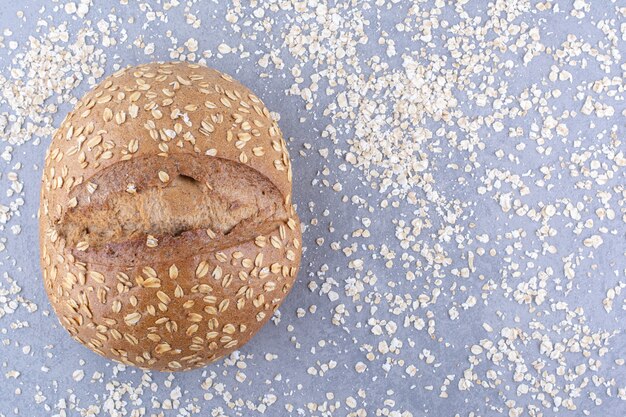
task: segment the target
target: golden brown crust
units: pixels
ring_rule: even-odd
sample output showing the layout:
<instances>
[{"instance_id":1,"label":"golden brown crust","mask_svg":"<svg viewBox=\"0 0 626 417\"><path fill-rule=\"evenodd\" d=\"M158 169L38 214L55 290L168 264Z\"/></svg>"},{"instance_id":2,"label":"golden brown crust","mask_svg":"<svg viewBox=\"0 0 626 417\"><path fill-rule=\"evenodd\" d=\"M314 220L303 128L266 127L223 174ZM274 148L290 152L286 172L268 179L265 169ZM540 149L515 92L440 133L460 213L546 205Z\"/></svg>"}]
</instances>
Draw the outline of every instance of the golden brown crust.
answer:
<instances>
[{"instance_id":1,"label":"golden brown crust","mask_svg":"<svg viewBox=\"0 0 626 417\"><path fill-rule=\"evenodd\" d=\"M40 217L40 242L45 286L52 304L62 323L77 340L106 357L145 368L170 371L186 370L207 364L240 347L251 338L270 317L291 288L299 267L301 252L300 222L291 204L291 167L286 147L279 129L262 102L246 88L226 75L199 65L183 63L156 63L125 69L109 77L82 99L59 128L47 153L43 177ZM269 181L282 195L283 215L266 222L250 223L246 233L235 233L235 238L219 234L207 237L206 230L191 230L178 236L162 236L157 247L143 241L116 242L116 252L98 250L67 241L59 224L69 211L105 201L114 187L114 181L98 175L104 172L119 171L120 178L131 176L148 184L154 175L166 184L170 179L159 172L158 159L197 163L207 157L215 157L247 166ZM123 162L136 159L142 163L130 170Z\"/></svg>"}]
</instances>

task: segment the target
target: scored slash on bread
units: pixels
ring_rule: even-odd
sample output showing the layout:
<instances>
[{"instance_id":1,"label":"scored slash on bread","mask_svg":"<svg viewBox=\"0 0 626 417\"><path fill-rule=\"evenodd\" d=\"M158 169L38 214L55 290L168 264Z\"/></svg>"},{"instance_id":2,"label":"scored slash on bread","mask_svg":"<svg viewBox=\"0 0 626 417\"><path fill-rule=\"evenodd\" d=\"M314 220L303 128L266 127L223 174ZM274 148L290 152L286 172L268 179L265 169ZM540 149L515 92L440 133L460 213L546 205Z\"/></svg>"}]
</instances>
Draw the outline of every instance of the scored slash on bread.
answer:
<instances>
[{"instance_id":1,"label":"scored slash on bread","mask_svg":"<svg viewBox=\"0 0 626 417\"><path fill-rule=\"evenodd\" d=\"M167 243L177 252L191 254L200 246L207 250L216 250L254 239L257 233L267 234L288 220L287 205L277 188L265 177L247 166L220 158L201 155L190 159L186 154L175 154L168 157L140 157L124 162L122 167L113 166L96 175L90 182L101 184L92 196L81 183L70 194L76 196L78 206L66 210L57 222L57 229L66 239L67 247L74 247L80 242L85 242L90 249L89 260L96 263L132 264L139 259L129 255L126 249L131 243L140 246L145 244L147 236L152 236L163 250L150 252L146 256L160 256ZM159 167L158 176L154 176L154 165ZM183 248L178 244L184 237L186 244ZM133 191L127 190L130 182ZM85 256L75 252L80 259Z\"/></svg>"},{"instance_id":2,"label":"scored slash on bread","mask_svg":"<svg viewBox=\"0 0 626 417\"><path fill-rule=\"evenodd\" d=\"M290 290L298 271L301 254L300 222L291 203L292 175L290 161L280 130L263 103L245 87L223 73L192 63L155 63L121 70L103 81L80 100L58 130L46 155L40 212L40 240L44 283L55 313L74 338L105 357L144 368L171 371L187 370L205 365L242 346L262 327Z\"/></svg>"}]
</instances>

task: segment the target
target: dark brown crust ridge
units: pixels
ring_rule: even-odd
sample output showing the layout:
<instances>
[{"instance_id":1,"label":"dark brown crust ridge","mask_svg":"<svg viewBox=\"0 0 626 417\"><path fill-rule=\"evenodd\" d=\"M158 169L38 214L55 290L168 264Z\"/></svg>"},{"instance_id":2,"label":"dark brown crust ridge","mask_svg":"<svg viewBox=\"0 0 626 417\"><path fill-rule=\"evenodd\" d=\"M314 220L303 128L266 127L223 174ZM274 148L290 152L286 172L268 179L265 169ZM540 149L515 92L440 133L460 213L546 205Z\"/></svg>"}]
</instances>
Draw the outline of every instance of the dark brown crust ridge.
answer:
<instances>
[{"instance_id":1,"label":"dark brown crust ridge","mask_svg":"<svg viewBox=\"0 0 626 417\"><path fill-rule=\"evenodd\" d=\"M291 168L288 153L278 126L263 103L246 88L228 76L200 65L183 63L156 63L129 68L115 73L82 98L57 131L45 158L40 209L40 244L44 284L56 314L73 337L97 353L120 362L149 369L179 371L205 365L244 345L267 321L292 287L299 267L301 252L300 222L291 203Z\"/></svg>"},{"instance_id":2,"label":"dark brown crust ridge","mask_svg":"<svg viewBox=\"0 0 626 417\"><path fill-rule=\"evenodd\" d=\"M72 207L68 207L57 221L52 220L58 234L78 259L100 264L130 265L141 259L136 256L138 250L143 252L143 261L156 260L165 252L175 252L177 257L186 257L195 252L208 252L254 239L257 233L267 233L275 229L288 218L282 196L275 186L258 172L244 165L215 157L178 154L167 157L142 157L120 162L104 170L73 190L70 196L73 200ZM97 192L89 192L95 184Z\"/></svg>"}]
</instances>

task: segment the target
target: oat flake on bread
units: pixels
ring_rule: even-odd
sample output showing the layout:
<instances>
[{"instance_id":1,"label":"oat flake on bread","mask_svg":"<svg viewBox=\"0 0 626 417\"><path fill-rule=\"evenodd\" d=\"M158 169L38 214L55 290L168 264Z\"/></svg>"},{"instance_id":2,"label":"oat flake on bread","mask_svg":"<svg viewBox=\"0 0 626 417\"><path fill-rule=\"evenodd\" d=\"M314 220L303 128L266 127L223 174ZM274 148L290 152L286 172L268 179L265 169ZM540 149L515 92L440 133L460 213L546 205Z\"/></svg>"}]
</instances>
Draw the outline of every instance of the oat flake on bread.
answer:
<instances>
[{"instance_id":1,"label":"oat flake on bread","mask_svg":"<svg viewBox=\"0 0 626 417\"><path fill-rule=\"evenodd\" d=\"M227 75L201 65L184 63L156 63L123 69L108 77L79 101L54 136L45 160L40 211L41 260L46 291L61 322L75 339L101 355L123 363L156 370L178 371L201 367L241 347L260 329L287 295L297 274L301 255L301 225L291 202L292 178L289 156L278 126L258 97Z\"/></svg>"}]
</instances>

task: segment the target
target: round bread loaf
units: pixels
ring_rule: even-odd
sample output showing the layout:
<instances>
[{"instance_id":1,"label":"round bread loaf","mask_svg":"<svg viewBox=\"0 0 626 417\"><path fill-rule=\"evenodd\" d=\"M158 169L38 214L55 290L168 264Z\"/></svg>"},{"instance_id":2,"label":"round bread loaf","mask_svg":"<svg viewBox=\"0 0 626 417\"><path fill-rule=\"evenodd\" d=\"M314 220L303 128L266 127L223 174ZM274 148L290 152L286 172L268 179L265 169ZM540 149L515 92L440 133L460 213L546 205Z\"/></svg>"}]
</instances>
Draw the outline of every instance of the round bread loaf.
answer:
<instances>
[{"instance_id":1,"label":"round bread loaf","mask_svg":"<svg viewBox=\"0 0 626 417\"><path fill-rule=\"evenodd\" d=\"M251 91L227 75L200 65L184 63L156 63L123 69L109 77L82 98L57 131L46 155L40 206L40 245L44 284L53 308L73 338L107 358L144 368L168 371L181 371L203 366L241 347L262 327L287 295L297 275L301 254L300 222L291 203L292 173L287 149L278 126L263 103Z\"/></svg>"}]
</instances>

